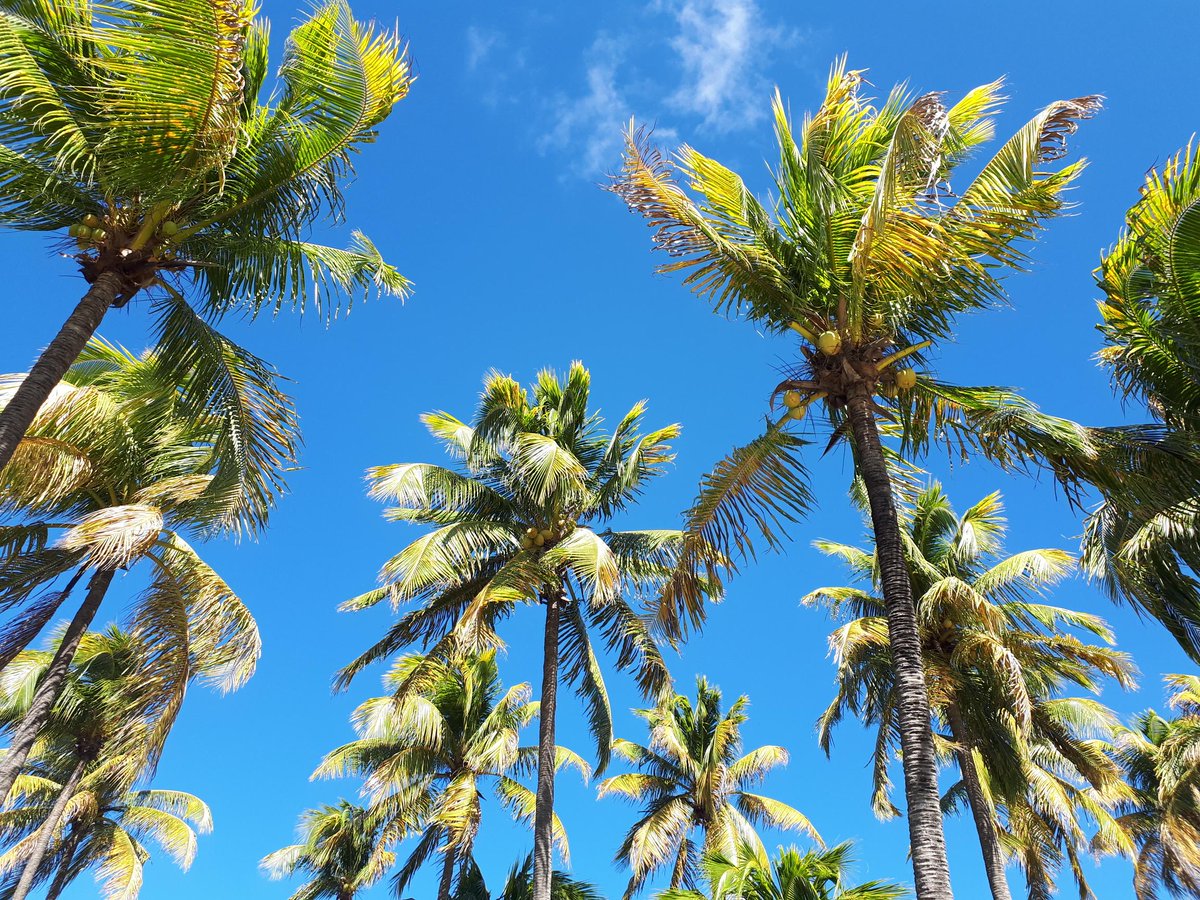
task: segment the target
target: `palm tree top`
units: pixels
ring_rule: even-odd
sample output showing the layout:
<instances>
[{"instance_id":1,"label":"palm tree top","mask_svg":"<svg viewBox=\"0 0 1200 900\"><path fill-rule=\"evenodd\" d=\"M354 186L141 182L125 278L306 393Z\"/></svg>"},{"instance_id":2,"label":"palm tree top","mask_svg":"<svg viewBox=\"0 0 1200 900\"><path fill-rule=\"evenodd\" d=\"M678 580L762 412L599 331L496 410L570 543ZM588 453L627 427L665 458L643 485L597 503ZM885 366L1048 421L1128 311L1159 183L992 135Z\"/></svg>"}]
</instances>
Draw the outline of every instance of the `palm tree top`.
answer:
<instances>
[{"instance_id":1,"label":"palm tree top","mask_svg":"<svg viewBox=\"0 0 1200 900\"><path fill-rule=\"evenodd\" d=\"M344 900L379 881L395 861L394 854L377 840L381 823L370 811L343 799L336 805L325 805L302 813L298 829L302 841L271 853L259 865L274 880L299 874L310 876L309 880L292 894L292 900L316 900L323 897Z\"/></svg>"},{"instance_id":2,"label":"palm tree top","mask_svg":"<svg viewBox=\"0 0 1200 900\"><path fill-rule=\"evenodd\" d=\"M410 64L399 37L354 20L346 0L329 0L315 7L288 37L276 87L267 89L269 26L244 0L141 0L109 5L57 0L6 0L0 7L0 32L9 65L0 101L5 201L0 206L0 225L43 231L87 227L75 256L89 282L108 272L120 276L124 300L146 287L192 277L213 314L237 305L254 312L263 305L322 303L341 293L407 293L408 283L360 233L347 251L303 241L305 229L321 215L341 216L343 185L355 150L375 139L378 127L414 81Z\"/></svg>"}]
</instances>

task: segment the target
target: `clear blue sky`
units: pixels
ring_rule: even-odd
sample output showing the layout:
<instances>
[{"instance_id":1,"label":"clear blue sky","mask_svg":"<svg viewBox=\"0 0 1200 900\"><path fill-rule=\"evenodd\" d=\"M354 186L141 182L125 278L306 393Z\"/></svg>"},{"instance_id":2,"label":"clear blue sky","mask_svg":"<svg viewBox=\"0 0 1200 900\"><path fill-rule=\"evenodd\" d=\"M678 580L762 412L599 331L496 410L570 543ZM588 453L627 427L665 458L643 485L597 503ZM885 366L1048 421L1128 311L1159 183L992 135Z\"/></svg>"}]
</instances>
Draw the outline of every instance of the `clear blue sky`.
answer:
<instances>
[{"instance_id":1,"label":"clear blue sky","mask_svg":"<svg viewBox=\"0 0 1200 900\"><path fill-rule=\"evenodd\" d=\"M665 140L686 140L744 173L759 188L773 147L766 112L776 84L797 113L818 104L829 63L843 52L883 91L897 80L956 94L1006 74L1011 101L998 129L1004 135L1053 99L1103 92L1107 108L1072 143L1093 161L1074 196L1079 209L1051 226L1028 273L1010 279L1012 308L963 321L958 343L941 348L937 363L947 379L1017 385L1047 410L1096 424L1139 415L1115 401L1092 356L1099 347L1091 270L1116 233L1145 171L1184 144L1200 122L1196 8L1193 3L804 4L767 0L667 0L589 4L360 3L356 13L400 22L421 76L367 153L348 192L348 215L417 285L411 302L370 302L328 328L315 316L228 323L229 331L292 377L306 440L302 469L261 543L209 546L204 551L255 610L266 647L257 675L240 693L223 698L195 689L172 738L156 784L196 792L213 806L216 825L186 877L161 858L149 867L145 898L285 898L290 889L259 876L257 859L291 840L300 810L357 791L355 783L310 783L307 778L323 753L349 737L348 711L379 687L373 670L344 695L330 696L330 675L383 631L388 613L338 614L338 602L373 585L378 565L417 533L385 522L362 488L368 465L438 459L416 416L435 407L469 415L484 371L494 367L527 380L537 369L581 359L593 370L596 403L614 416L647 397L653 422L682 422L677 464L628 518L629 526L670 527L693 496L698 476L730 446L755 434L779 365L795 346L715 316L673 278L655 276L646 227L595 185L617 162L620 128L631 114L656 123ZM812 456L819 507L784 556L767 557L733 584L728 600L673 665L681 688L704 672L727 693L752 697L748 744L782 743L793 757L764 790L805 810L829 841L856 838L863 876L909 881L904 822L877 823L869 809L868 739L853 722L841 727L832 761L815 744L813 722L831 695L833 671L824 643L832 624L797 600L816 585L841 583L842 573L808 547L816 536L857 541L863 528L845 498L849 464L841 453L819 462ZM82 288L69 262L52 256L40 236L2 235L8 309L0 339L0 368L19 372L52 335ZM1005 477L980 462L952 468L937 458L930 463L961 508L996 487L1008 498L1012 548L1075 547L1081 523L1049 482ZM571 774L560 780L560 810L573 844L573 871L617 897L626 877L610 861L634 811L614 799L601 802ZM1167 635L1076 580L1055 593L1057 603L1106 614L1142 669L1144 688L1136 695L1107 690L1103 699L1124 713L1162 703L1161 674L1189 668ZM490 803L477 846L494 884L531 840ZM511 620L502 673L509 682L538 679L540 611L530 608ZM964 819L947 826L956 891L965 900L986 895L973 832ZM102 333L138 349L145 343L145 318L138 302L111 315ZM621 735L641 740L630 684L615 674L609 679ZM1110 859L1092 875L1104 900L1132 896L1127 865ZM560 741L582 751L589 747L576 705L566 702L560 718ZM295 17L293 0L265 0L277 46ZM105 611L114 618L130 598L131 581ZM411 892L420 899L434 894L428 877ZM68 896L92 897L95 888L82 882Z\"/></svg>"}]
</instances>

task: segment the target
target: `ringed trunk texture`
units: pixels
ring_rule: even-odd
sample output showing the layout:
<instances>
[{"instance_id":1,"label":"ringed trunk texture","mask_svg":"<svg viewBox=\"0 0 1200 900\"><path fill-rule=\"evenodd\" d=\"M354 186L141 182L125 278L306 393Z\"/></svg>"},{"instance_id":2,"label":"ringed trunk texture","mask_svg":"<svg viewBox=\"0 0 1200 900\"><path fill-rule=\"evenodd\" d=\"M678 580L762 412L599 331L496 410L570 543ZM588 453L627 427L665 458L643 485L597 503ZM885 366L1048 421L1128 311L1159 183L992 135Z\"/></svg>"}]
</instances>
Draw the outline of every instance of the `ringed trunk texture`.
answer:
<instances>
[{"instance_id":1,"label":"ringed trunk texture","mask_svg":"<svg viewBox=\"0 0 1200 900\"><path fill-rule=\"evenodd\" d=\"M853 385L848 401L849 418L861 475L868 495L888 622L890 652L898 698L898 710L911 854L918 900L948 900L952 897L937 777L938 771L915 609L907 566L905 561L893 491L866 382Z\"/></svg>"},{"instance_id":2,"label":"ringed trunk texture","mask_svg":"<svg viewBox=\"0 0 1200 900\"><path fill-rule=\"evenodd\" d=\"M546 615L542 685L540 703L538 765L534 827L533 900L551 900L553 861L553 813L556 746L555 732L556 701L559 663L559 630L562 604L564 600L561 592L556 596L545 597Z\"/></svg>"},{"instance_id":3,"label":"ringed trunk texture","mask_svg":"<svg viewBox=\"0 0 1200 900\"><path fill-rule=\"evenodd\" d=\"M59 827L66 807L81 780L87 760L80 757L66 783L62 786L48 815L38 832L29 857L23 868L21 877L12 896L12 900L25 900L33 886L37 873Z\"/></svg>"},{"instance_id":4,"label":"ringed trunk texture","mask_svg":"<svg viewBox=\"0 0 1200 900\"><path fill-rule=\"evenodd\" d=\"M11 736L8 750L0 761L0 800L7 797L41 730L44 726L61 692L67 677L70 665L84 633L90 625L115 574L113 569L103 569L96 572L90 580L86 597L65 631L60 645L36 688L30 707Z\"/></svg>"},{"instance_id":5,"label":"ringed trunk texture","mask_svg":"<svg viewBox=\"0 0 1200 900\"><path fill-rule=\"evenodd\" d=\"M946 711L953 739L959 746L956 754L982 851L987 876L993 900L1012 900L1006 874L1006 861L1001 847L993 808L984 791L965 725L956 706L950 706Z\"/></svg>"},{"instance_id":6,"label":"ringed trunk texture","mask_svg":"<svg viewBox=\"0 0 1200 900\"><path fill-rule=\"evenodd\" d=\"M122 284L120 277L115 272L103 272L94 282L67 319L58 333L45 349L0 414L0 471L7 465L39 410L83 350L99 326L105 314L120 293Z\"/></svg>"},{"instance_id":7,"label":"ringed trunk texture","mask_svg":"<svg viewBox=\"0 0 1200 900\"><path fill-rule=\"evenodd\" d=\"M445 851L441 879L438 892L438 900L452 900L453 878L456 859L456 854L454 848L448 845Z\"/></svg>"}]
</instances>

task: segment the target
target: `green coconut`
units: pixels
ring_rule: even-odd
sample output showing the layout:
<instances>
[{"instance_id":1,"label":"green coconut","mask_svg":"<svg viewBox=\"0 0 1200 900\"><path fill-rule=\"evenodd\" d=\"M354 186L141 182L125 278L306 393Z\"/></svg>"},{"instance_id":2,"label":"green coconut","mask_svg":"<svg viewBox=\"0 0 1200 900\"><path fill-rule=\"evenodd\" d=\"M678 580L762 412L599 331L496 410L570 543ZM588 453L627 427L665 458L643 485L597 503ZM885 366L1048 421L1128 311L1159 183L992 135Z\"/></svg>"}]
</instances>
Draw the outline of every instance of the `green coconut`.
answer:
<instances>
[{"instance_id":1,"label":"green coconut","mask_svg":"<svg viewBox=\"0 0 1200 900\"><path fill-rule=\"evenodd\" d=\"M538 547L542 547L545 543L545 539L543 535L539 532L536 537L533 538L533 543Z\"/></svg>"},{"instance_id":2,"label":"green coconut","mask_svg":"<svg viewBox=\"0 0 1200 900\"><path fill-rule=\"evenodd\" d=\"M108 234L106 230L102 228L92 228L91 233L91 239L95 242L102 242L107 238Z\"/></svg>"},{"instance_id":3,"label":"green coconut","mask_svg":"<svg viewBox=\"0 0 1200 900\"><path fill-rule=\"evenodd\" d=\"M178 223L172 220L166 220L161 223L160 230L161 234L167 237L171 237L177 234L180 229Z\"/></svg>"},{"instance_id":4,"label":"green coconut","mask_svg":"<svg viewBox=\"0 0 1200 900\"><path fill-rule=\"evenodd\" d=\"M842 345L842 340L840 335L836 331L828 330L823 332L818 336L817 345L821 352L828 356L835 356L840 352Z\"/></svg>"},{"instance_id":5,"label":"green coconut","mask_svg":"<svg viewBox=\"0 0 1200 900\"><path fill-rule=\"evenodd\" d=\"M101 220L97 215L89 213L82 218L82 224L90 228L95 228L101 225Z\"/></svg>"}]
</instances>

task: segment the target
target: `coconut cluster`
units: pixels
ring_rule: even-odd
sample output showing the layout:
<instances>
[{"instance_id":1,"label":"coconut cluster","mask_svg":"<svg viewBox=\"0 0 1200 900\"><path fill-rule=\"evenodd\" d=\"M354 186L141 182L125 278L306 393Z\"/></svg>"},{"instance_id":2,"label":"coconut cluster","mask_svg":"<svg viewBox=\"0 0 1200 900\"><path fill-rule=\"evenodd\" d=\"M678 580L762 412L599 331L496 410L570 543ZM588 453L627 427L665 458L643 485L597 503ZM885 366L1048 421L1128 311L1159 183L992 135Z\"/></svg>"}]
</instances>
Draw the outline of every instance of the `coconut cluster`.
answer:
<instances>
[{"instance_id":1,"label":"coconut cluster","mask_svg":"<svg viewBox=\"0 0 1200 900\"><path fill-rule=\"evenodd\" d=\"M80 222L70 225L67 230L68 235L76 239L77 246L82 250L98 245L106 244L111 236L116 236L119 244L121 232L131 233L136 230L136 223L107 223L95 214L89 213L82 218ZM156 239L157 245L167 245L181 230L180 224L172 220L166 220L159 224ZM173 255L169 250L159 255L168 258Z\"/></svg>"},{"instance_id":2,"label":"coconut cluster","mask_svg":"<svg viewBox=\"0 0 1200 900\"><path fill-rule=\"evenodd\" d=\"M541 527L535 524L527 527L521 539L521 548L526 551L541 549L553 545L575 529L575 524L569 517L563 514L556 516L552 525Z\"/></svg>"}]
</instances>

